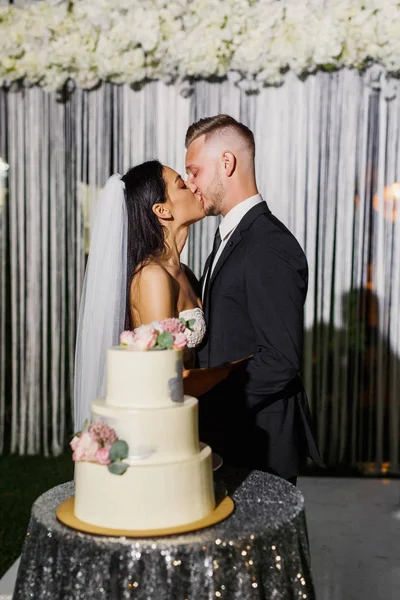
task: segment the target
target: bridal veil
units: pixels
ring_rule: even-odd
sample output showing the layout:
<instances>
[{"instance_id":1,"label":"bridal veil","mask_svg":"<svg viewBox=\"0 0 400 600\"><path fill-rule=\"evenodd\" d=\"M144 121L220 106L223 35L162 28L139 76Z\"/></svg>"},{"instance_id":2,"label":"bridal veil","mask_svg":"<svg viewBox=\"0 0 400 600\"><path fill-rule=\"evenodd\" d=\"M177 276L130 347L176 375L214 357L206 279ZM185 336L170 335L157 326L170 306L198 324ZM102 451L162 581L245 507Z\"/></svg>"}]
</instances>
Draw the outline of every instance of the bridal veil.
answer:
<instances>
[{"instance_id":1,"label":"bridal veil","mask_svg":"<svg viewBox=\"0 0 400 600\"><path fill-rule=\"evenodd\" d=\"M119 344L119 337L124 328L126 303L127 224L125 193L125 187L120 175L116 174L109 178L99 197L95 210L88 261L84 280L79 313L75 357L74 403L74 419L75 431L79 431L85 420L90 418L90 407L92 400L105 395L106 372L106 354L108 348Z\"/></svg>"}]
</instances>

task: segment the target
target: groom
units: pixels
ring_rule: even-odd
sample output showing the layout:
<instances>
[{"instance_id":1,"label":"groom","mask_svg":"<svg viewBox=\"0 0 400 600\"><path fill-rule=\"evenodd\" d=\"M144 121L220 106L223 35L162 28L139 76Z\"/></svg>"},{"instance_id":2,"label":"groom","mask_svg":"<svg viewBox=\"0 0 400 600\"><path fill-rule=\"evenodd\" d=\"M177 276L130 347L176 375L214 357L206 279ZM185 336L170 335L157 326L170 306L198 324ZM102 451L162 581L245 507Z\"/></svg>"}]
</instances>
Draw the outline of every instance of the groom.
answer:
<instances>
[{"instance_id":1,"label":"groom","mask_svg":"<svg viewBox=\"0 0 400 600\"><path fill-rule=\"evenodd\" d=\"M201 282L203 302L208 331L205 341L198 353L198 367L211 367L250 356L249 360L226 380L200 398L200 436L231 466L265 470L294 482L308 456L322 464L314 438L307 398L299 375L302 361L303 331L303 307L307 293L308 277L307 261L299 244L287 228L273 215L257 189L254 164L255 148L253 132L227 114L202 119L190 126L186 135L186 169L190 186L199 196L206 214L223 216L216 233L212 252L207 260Z\"/></svg>"}]
</instances>

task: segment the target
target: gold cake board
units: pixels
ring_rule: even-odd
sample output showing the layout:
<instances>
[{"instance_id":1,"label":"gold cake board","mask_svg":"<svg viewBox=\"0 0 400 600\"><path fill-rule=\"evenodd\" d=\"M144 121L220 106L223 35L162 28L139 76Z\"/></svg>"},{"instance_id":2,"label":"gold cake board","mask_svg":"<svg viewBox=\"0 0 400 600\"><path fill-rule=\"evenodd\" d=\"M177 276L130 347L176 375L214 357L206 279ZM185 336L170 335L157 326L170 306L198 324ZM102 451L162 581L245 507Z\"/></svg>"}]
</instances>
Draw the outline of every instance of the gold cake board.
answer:
<instances>
[{"instance_id":1,"label":"gold cake board","mask_svg":"<svg viewBox=\"0 0 400 600\"><path fill-rule=\"evenodd\" d=\"M56 515L59 521L71 528L81 532L103 536L130 537L134 538L159 537L187 533L206 528L222 521L232 514L235 507L234 501L227 495L215 508L211 513L204 518L188 524L179 526L160 529L140 530L127 530L106 528L89 524L77 518L74 513L74 495L60 504L56 510Z\"/></svg>"}]
</instances>

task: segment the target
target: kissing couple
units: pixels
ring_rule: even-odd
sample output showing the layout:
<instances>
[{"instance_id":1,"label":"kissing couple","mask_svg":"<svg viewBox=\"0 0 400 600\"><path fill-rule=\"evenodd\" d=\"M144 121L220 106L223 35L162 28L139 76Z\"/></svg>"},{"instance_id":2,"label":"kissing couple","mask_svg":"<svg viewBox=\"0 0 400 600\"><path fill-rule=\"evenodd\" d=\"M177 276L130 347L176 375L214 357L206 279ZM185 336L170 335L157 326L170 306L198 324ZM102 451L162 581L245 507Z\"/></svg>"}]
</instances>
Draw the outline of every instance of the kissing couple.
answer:
<instances>
[{"instance_id":1,"label":"kissing couple","mask_svg":"<svg viewBox=\"0 0 400 600\"><path fill-rule=\"evenodd\" d=\"M122 176L114 174L107 182L97 204L79 315L75 364L75 426L77 431L90 415L90 403L97 397L105 395L106 353L108 348L119 344L120 333L162 319L180 317L193 322L184 359L184 393L199 397L199 438L222 456L226 465L238 468L259 469L276 474L294 483L308 456L321 465L306 394L299 375L302 365L303 331L303 308L308 288L308 268L306 258L296 238L273 214L257 189L255 173L255 145L253 131L227 114L201 119L190 126L186 134L186 178L154 159L134 167ZM209 215L222 217L200 282L180 258L191 225Z\"/></svg>"}]
</instances>

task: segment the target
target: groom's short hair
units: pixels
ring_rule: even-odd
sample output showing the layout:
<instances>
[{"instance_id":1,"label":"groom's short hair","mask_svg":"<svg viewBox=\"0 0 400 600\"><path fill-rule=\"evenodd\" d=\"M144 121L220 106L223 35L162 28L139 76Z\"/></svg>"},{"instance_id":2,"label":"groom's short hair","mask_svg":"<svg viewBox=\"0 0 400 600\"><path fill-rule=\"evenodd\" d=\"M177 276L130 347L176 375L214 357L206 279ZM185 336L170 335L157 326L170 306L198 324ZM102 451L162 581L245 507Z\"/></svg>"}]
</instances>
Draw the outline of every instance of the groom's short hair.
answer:
<instances>
[{"instance_id":1,"label":"groom's short hair","mask_svg":"<svg viewBox=\"0 0 400 600\"><path fill-rule=\"evenodd\" d=\"M250 129L230 116L225 114L220 114L215 116L203 118L191 124L187 130L185 141L186 148L188 148L191 143L198 138L205 135L206 141L215 134L222 133L225 131L235 131L247 144L254 157L255 149L254 135Z\"/></svg>"}]
</instances>

